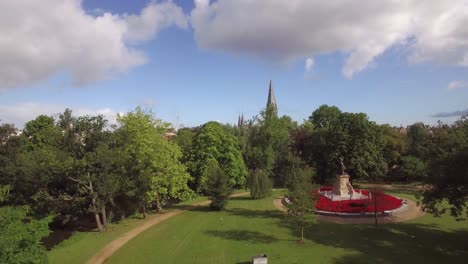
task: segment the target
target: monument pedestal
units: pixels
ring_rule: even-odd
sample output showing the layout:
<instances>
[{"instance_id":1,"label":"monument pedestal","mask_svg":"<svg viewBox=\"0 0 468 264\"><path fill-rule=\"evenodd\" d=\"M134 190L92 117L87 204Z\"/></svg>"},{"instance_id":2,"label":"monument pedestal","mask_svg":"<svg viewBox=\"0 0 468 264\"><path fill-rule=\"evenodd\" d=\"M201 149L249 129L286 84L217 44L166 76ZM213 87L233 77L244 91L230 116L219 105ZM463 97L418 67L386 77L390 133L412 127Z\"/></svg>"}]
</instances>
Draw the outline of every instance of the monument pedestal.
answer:
<instances>
[{"instance_id":1,"label":"monument pedestal","mask_svg":"<svg viewBox=\"0 0 468 264\"><path fill-rule=\"evenodd\" d=\"M349 181L350 176L346 174L342 174L344 175L337 175L336 177L336 181L333 186L333 188L332 190L334 195L345 196L349 196L353 194L354 194L354 190L352 186Z\"/></svg>"}]
</instances>

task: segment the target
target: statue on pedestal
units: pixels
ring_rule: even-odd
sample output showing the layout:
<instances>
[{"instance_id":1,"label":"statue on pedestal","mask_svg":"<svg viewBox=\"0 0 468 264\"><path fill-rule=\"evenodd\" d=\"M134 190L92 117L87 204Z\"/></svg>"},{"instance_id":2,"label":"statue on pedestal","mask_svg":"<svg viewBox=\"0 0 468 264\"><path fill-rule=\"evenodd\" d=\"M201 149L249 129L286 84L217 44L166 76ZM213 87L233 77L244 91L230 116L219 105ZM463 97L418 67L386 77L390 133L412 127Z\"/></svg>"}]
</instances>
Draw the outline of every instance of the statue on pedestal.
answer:
<instances>
[{"instance_id":1,"label":"statue on pedestal","mask_svg":"<svg viewBox=\"0 0 468 264\"><path fill-rule=\"evenodd\" d=\"M345 164L344 166L344 162L343 158L340 158L341 171L341 175L345 175L347 174L345 170L346 168Z\"/></svg>"},{"instance_id":2,"label":"statue on pedestal","mask_svg":"<svg viewBox=\"0 0 468 264\"><path fill-rule=\"evenodd\" d=\"M341 174L337 175L337 180L333 186L333 194L342 196L343 195L349 195L351 200L354 193L354 189L349 181L350 176L345 172L346 166L344 165L344 161L342 157L340 160L341 170Z\"/></svg>"}]
</instances>

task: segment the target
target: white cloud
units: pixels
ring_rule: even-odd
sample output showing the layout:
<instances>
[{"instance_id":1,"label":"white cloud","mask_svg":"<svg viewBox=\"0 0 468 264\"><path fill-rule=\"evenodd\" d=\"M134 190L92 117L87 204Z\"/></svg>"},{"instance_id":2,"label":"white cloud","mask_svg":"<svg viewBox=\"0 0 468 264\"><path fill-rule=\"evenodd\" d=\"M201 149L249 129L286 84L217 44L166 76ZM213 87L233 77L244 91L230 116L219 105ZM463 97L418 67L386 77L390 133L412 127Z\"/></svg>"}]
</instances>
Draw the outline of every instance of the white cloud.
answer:
<instances>
[{"instance_id":1,"label":"white cloud","mask_svg":"<svg viewBox=\"0 0 468 264\"><path fill-rule=\"evenodd\" d=\"M0 123L10 123L15 124L18 128L22 128L26 122L34 119L41 114L51 116L63 112L67 107L63 105L42 103L29 102L7 105L0 105ZM74 116L93 115L103 115L108 120L110 124L115 124L117 115L119 112L111 108L106 108L72 107L68 107L71 109Z\"/></svg>"},{"instance_id":2,"label":"white cloud","mask_svg":"<svg viewBox=\"0 0 468 264\"><path fill-rule=\"evenodd\" d=\"M454 90L466 87L468 86L468 84L463 81L459 80L455 80L457 81L453 81L448 84L448 90Z\"/></svg>"},{"instance_id":3,"label":"white cloud","mask_svg":"<svg viewBox=\"0 0 468 264\"><path fill-rule=\"evenodd\" d=\"M134 67L145 63L146 59L144 54L137 48L136 44L152 39L161 29L173 25L183 28L187 28L187 20L180 7L171 2L151 2L143 9L139 15L121 15L105 12L96 16L84 11L79 0L17 0L13 1L0 1L0 91L22 86L27 86L38 82L58 73L63 72L69 73L74 85L81 85L105 78L112 74L125 72Z\"/></svg>"},{"instance_id":4,"label":"white cloud","mask_svg":"<svg viewBox=\"0 0 468 264\"><path fill-rule=\"evenodd\" d=\"M404 45L408 48L408 58L410 62L417 63L428 61L444 64L468 66L468 0L452 0L448 1L434 0L421 1L417 0L383 0L379 1L371 0L354 1L334 0L327 1L317 0L265 0L261 1L243 0L219 0L211 2L207 0L196 0L191 15L191 21L198 46L207 50L218 50L231 53L257 57L268 60L287 62L312 55L342 52L347 57L342 70L344 75L350 78L355 74L367 68L380 55L393 46Z\"/></svg>"},{"instance_id":5,"label":"white cloud","mask_svg":"<svg viewBox=\"0 0 468 264\"><path fill-rule=\"evenodd\" d=\"M307 58L305 62L305 71L309 73L313 71L314 62L313 58Z\"/></svg>"}]
</instances>

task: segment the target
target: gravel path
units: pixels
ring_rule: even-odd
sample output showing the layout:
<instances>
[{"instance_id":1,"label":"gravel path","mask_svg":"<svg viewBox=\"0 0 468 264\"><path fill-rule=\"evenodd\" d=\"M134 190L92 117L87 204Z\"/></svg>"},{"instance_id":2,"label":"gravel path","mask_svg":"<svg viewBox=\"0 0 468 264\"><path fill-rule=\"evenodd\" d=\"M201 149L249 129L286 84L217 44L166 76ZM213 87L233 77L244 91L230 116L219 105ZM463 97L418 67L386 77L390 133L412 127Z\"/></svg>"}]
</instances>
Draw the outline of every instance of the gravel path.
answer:
<instances>
[{"instance_id":1,"label":"gravel path","mask_svg":"<svg viewBox=\"0 0 468 264\"><path fill-rule=\"evenodd\" d=\"M165 220L180 214L186 211L191 210L198 207L208 205L211 201L204 201L187 207L183 209L178 209L172 210L166 213L160 214L155 217L146 220L140 225L124 234L118 238L109 243L85 263L89 264L100 264L105 262L120 248L129 241L144 231L153 226ZM234 197L243 196L249 194L248 192L233 194L229 197Z\"/></svg>"}]
</instances>

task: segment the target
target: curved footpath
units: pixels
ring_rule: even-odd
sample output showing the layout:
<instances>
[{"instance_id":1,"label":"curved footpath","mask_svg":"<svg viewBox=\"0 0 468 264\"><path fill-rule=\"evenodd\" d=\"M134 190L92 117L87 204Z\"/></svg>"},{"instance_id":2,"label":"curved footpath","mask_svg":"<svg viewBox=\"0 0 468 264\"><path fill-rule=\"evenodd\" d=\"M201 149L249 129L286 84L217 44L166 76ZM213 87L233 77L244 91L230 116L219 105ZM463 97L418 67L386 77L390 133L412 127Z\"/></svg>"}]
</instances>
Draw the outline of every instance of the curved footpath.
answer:
<instances>
[{"instance_id":1,"label":"curved footpath","mask_svg":"<svg viewBox=\"0 0 468 264\"><path fill-rule=\"evenodd\" d=\"M114 240L108 244L86 262L88 264L100 264L105 262L120 248L129 241L144 231L153 226L165 220L180 214L186 211L191 210L198 207L208 205L210 201L206 200L193 205L187 207L183 209L176 209L166 213L161 214L154 218L148 220L143 223L139 226L127 232L118 238ZM243 196L249 194L248 192L233 194L229 197L234 197Z\"/></svg>"},{"instance_id":2,"label":"curved footpath","mask_svg":"<svg viewBox=\"0 0 468 264\"><path fill-rule=\"evenodd\" d=\"M406 199L408 208L404 211L400 213L394 215L388 216L382 216L378 217L378 224L400 222L409 220L414 219L425 214L418 205L412 200ZM375 219L372 217L347 217L333 216L317 215L317 219L320 221L329 222L340 224L374 224ZM276 208L286 213L286 208L283 203L283 196L278 198L274 199L273 203Z\"/></svg>"}]
</instances>

